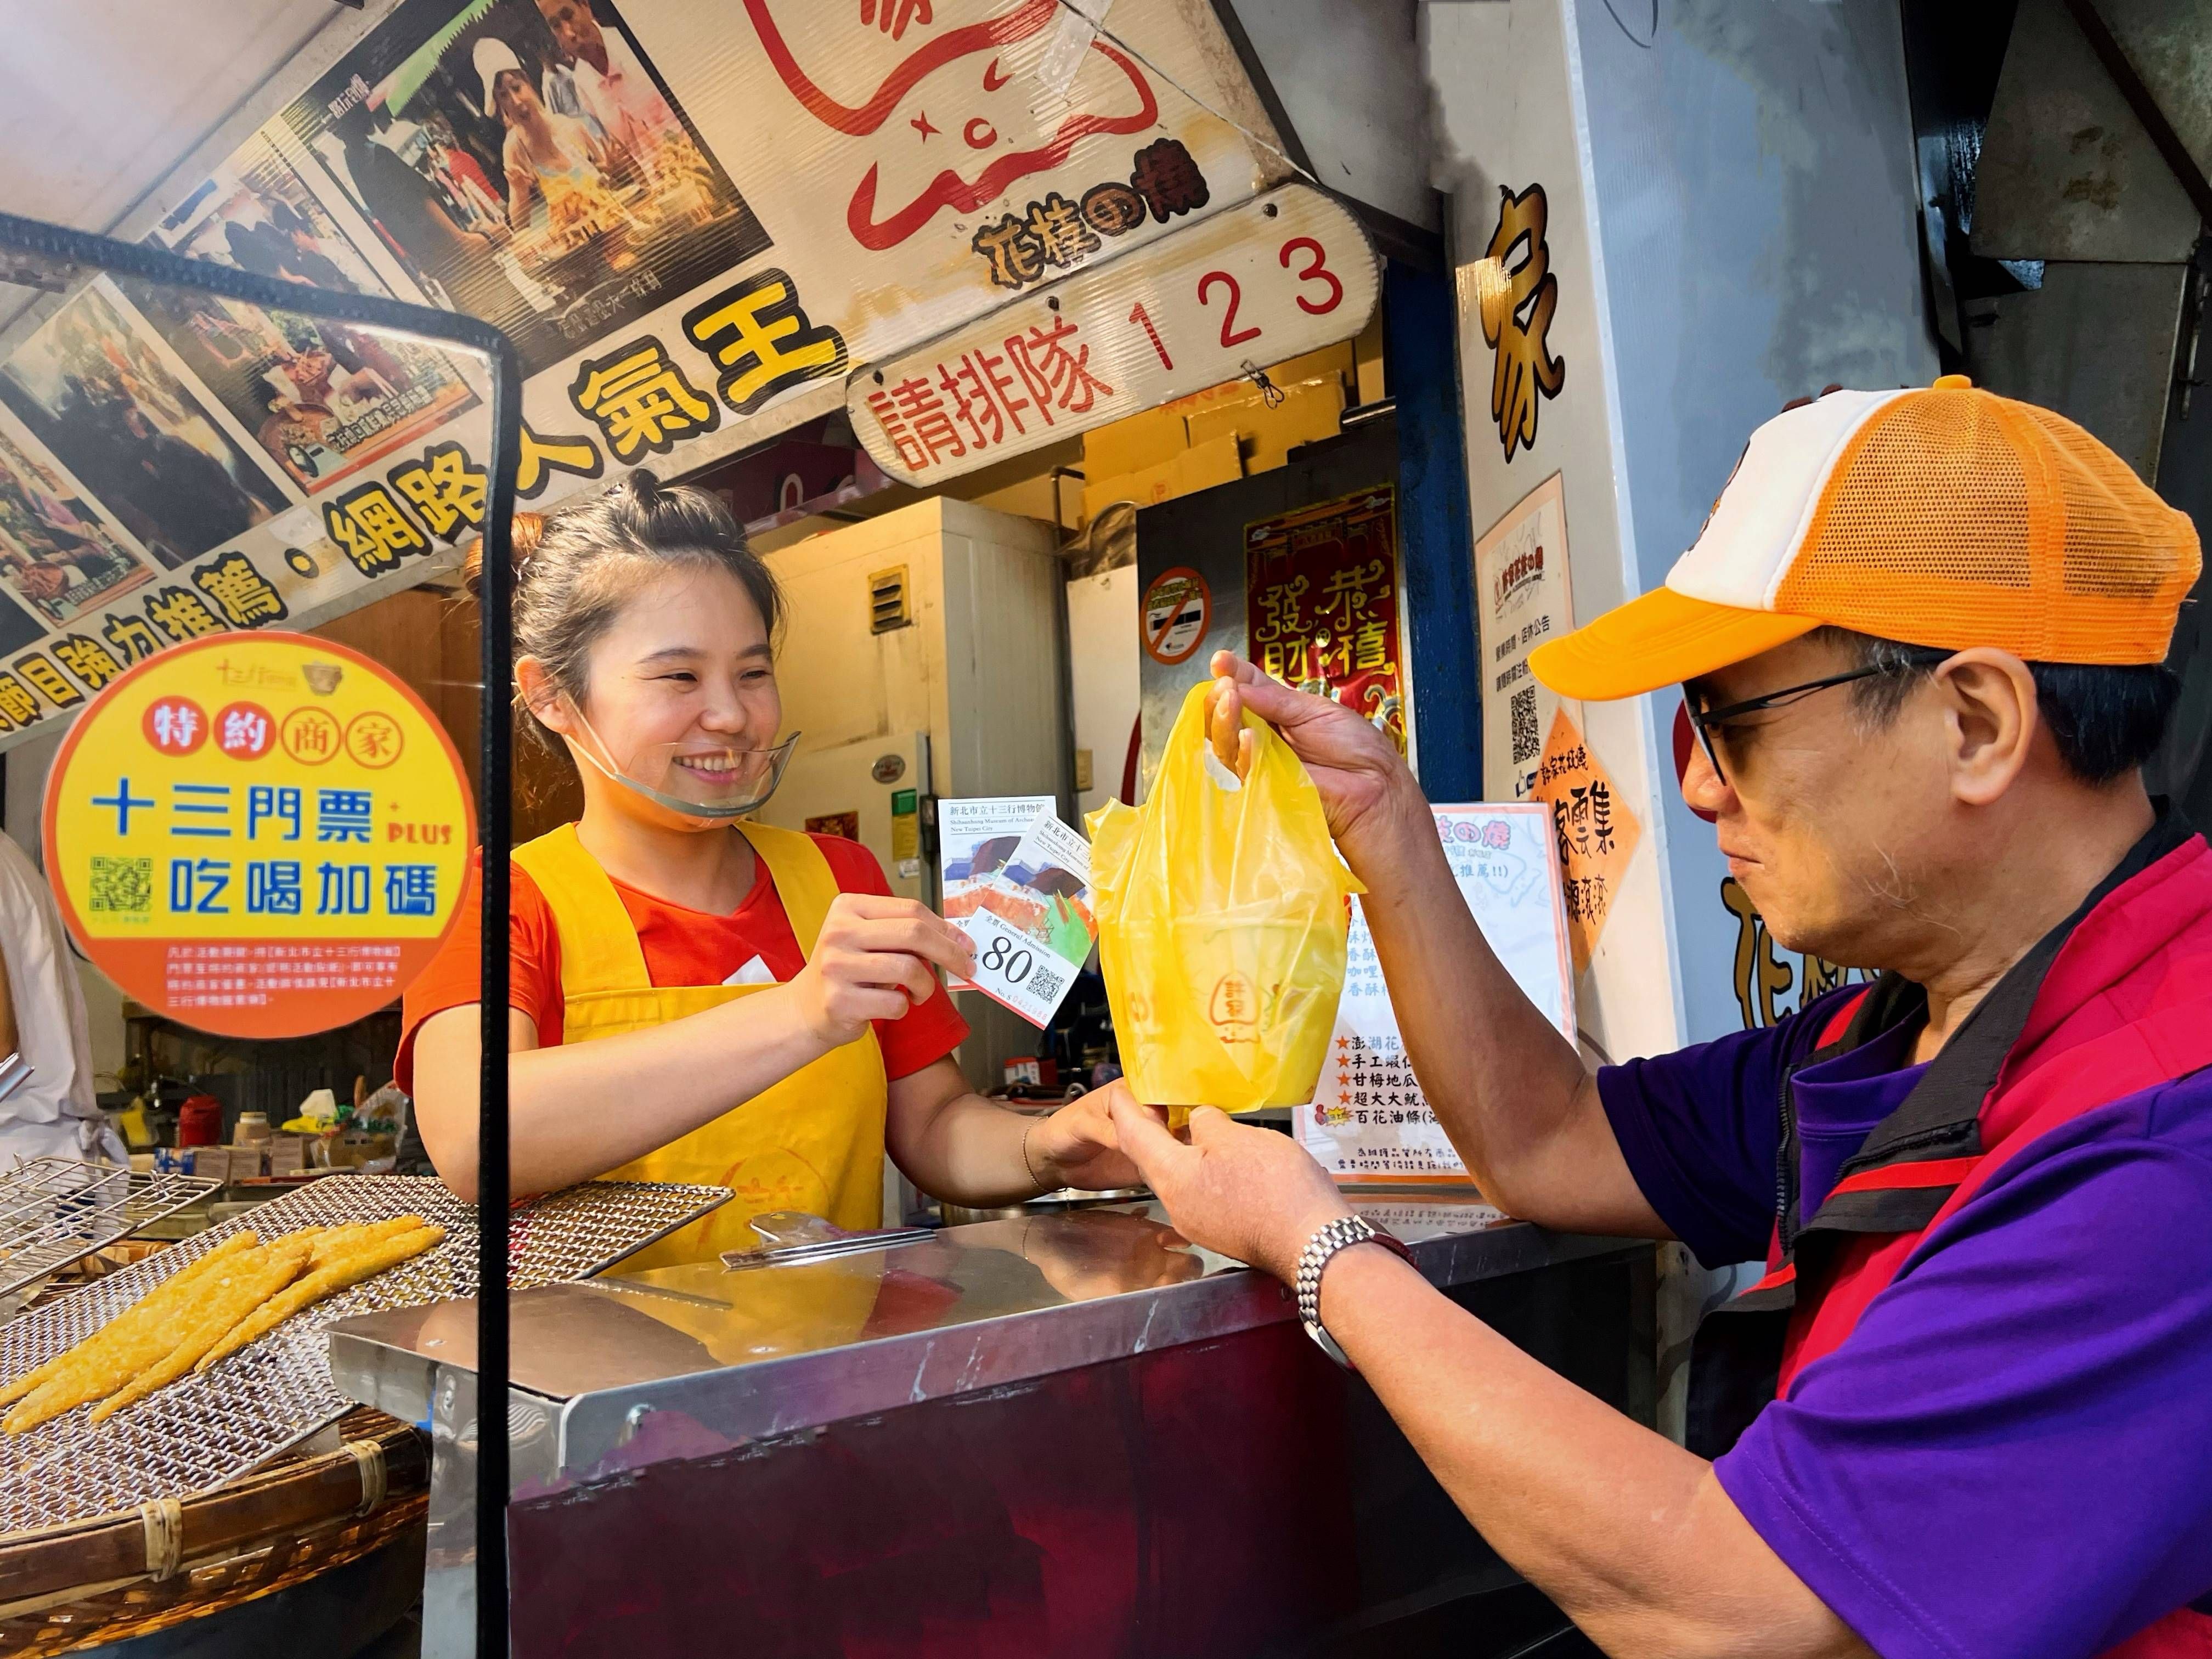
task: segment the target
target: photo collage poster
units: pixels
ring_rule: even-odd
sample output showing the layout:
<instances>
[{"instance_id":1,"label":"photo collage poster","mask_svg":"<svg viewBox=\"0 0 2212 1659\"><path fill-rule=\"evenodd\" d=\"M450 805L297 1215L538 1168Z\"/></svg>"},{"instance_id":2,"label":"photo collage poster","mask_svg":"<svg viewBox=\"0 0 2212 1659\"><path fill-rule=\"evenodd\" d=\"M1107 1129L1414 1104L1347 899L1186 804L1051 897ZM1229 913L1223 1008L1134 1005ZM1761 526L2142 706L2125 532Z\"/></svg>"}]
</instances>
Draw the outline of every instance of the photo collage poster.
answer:
<instances>
[{"instance_id":1,"label":"photo collage poster","mask_svg":"<svg viewBox=\"0 0 2212 1659\"><path fill-rule=\"evenodd\" d=\"M282 114L284 126L374 232L425 299L492 323L514 339L527 377L765 250L768 236L613 7L580 0L407 0Z\"/></svg>"},{"instance_id":2,"label":"photo collage poster","mask_svg":"<svg viewBox=\"0 0 2212 1659\"><path fill-rule=\"evenodd\" d=\"M301 493L316 494L477 406L478 397L453 359L422 343L299 313L275 311L189 289L126 281L120 284L140 313ZM146 240L170 251L278 280L334 292L386 295L391 291L293 169L264 139L258 138L168 216Z\"/></svg>"},{"instance_id":3,"label":"photo collage poster","mask_svg":"<svg viewBox=\"0 0 2212 1659\"><path fill-rule=\"evenodd\" d=\"M1254 194L1264 181L1249 143L1201 89L1217 61L1175 0L1122 0L1109 33L1048 0L950 0L871 22L856 0L824 7L789 0L402 0L217 165L176 194L143 240L173 253L325 292L386 295L479 317L512 338L526 379L520 495L540 508L638 465L675 476L836 407L855 366L958 326L1024 289L1134 248ZM480 526L488 495L489 382L473 355L430 342L113 274L33 304L0 352L0 749L80 706L136 659L216 629L306 625L453 567Z\"/></svg>"}]
</instances>

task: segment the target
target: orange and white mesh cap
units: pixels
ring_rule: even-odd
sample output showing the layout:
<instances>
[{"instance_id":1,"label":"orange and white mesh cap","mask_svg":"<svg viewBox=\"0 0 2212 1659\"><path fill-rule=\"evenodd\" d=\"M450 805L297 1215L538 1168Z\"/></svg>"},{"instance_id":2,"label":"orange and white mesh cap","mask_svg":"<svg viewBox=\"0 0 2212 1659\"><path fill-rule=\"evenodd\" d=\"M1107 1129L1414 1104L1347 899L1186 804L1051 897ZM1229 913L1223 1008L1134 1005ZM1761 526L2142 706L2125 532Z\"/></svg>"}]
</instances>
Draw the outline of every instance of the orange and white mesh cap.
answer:
<instances>
[{"instance_id":1,"label":"orange and white mesh cap","mask_svg":"<svg viewBox=\"0 0 2212 1659\"><path fill-rule=\"evenodd\" d=\"M1943 377L1929 389L1829 392L1758 428L1697 539L1657 589L1531 653L1531 672L1560 696L1595 701L1626 697L1713 672L1826 624L1931 647L1995 647L2029 661L2124 665L2164 660L2181 603L2201 568L2198 538L2189 517L2166 505L2107 447L2063 416Z\"/></svg>"}]
</instances>

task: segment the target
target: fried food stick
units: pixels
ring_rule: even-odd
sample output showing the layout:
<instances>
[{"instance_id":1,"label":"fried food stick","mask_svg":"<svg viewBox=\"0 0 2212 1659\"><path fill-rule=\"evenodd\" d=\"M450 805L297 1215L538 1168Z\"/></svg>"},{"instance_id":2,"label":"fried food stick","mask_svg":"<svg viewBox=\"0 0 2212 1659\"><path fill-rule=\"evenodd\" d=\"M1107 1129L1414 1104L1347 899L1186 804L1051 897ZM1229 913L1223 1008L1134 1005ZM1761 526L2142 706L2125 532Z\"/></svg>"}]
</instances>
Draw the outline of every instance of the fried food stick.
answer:
<instances>
[{"instance_id":1,"label":"fried food stick","mask_svg":"<svg viewBox=\"0 0 2212 1659\"><path fill-rule=\"evenodd\" d=\"M155 1310L155 1316L141 1322L123 1340L88 1348L0 1419L0 1430L14 1435L50 1420L78 1406L108 1395L170 1352L196 1326L211 1304L232 1294L239 1282L257 1273L270 1253L266 1246L233 1252L213 1271L195 1279L184 1297Z\"/></svg>"},{"instance_id":2,"label":"fried food stick","mask_svg":"<svg viewBox=\"0 0 2212 1659\"><path fill-rule=\"evenodd\" d=\"M169 1316L192 1288L239 1251L257 1247L259 1240L249 1231L234 1234L211 1250L177 1271L88 1337L0 1389L0 1406L12 1405L76 1364L88 1362L118 1345L132 1343Z\"/></svg>"},{"instance_id":3,"label":"fried food stick","mask_svg":"<svg viewBox=\"0 0 2212 1659\"><path fill-rule=\"evenodd\" d=\"M310 1243L311 1268L318 1271L351 1252L419 1229L428 1224L423 1216L410 1214L376 1223L343 1225L325 1230Z\"/></svg>"},{"instance_id":4,"label":"fried food stick","mask_svg":"<svg viewBox=\"0 0 2212 1659\"><path fill-rule=\"evenodd\" d=\"M189 1334L162 1358L95 1407L89 1420L95 1425L185 1375L247 1311L268 1301L297 1277L308 1263L309 1251L306 1245L277 1243L266 1250L262 1260L237 1275L210 1302L205 1312L191 1325Z\"/></svg>"},{"instance_id":5,"label":"fried food stick","mask_svg":"<svg viewBox=\"0 0 2212 1659\"><path fill-rule=\"evenodd\" d=\"M321 1299L374 1276L432 1249L446 1237L443 1228L427 1224L374 1242L308 1273L236 1324L198 1361L196 1370L204 1372L217 1362L258 1340L285 1320Z\"/></svg>"}]
</instances>

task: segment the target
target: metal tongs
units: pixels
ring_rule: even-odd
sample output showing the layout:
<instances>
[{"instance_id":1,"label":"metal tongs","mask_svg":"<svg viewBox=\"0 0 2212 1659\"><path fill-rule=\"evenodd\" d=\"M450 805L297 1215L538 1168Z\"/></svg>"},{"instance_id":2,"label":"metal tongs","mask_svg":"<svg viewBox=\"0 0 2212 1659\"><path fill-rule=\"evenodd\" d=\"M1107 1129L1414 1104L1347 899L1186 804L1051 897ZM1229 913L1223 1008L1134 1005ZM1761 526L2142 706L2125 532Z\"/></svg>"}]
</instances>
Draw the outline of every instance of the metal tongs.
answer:
<instances>
[{"instance_id":1,"label":"metal tongs","mask_svg":"<svg viewBox=\"0 0 2212 1659\"><path fill-rule=\"evenodd\" d=\"M787 1210L753 1217L749 1225L763 1240L762 1246L750 1251L732 1250L720 1255L726 1268L734 1271L810 1262L920 1242L931 1237L931 1230L922 1227L900 1227L858 1231L842 1230L819 1215Z\"/></svg>"},{"instance_id":2,"label":"metal tongs","mask_svg":"<svg viewBox=\"0 0 2212 1659\"><path fill-rule=\"evenodd\" d=\"M30 1079L34 1070L18 1052L10 1054L0 1060L0 1101L4 1101Z\"/></svg>"}]
</instances>

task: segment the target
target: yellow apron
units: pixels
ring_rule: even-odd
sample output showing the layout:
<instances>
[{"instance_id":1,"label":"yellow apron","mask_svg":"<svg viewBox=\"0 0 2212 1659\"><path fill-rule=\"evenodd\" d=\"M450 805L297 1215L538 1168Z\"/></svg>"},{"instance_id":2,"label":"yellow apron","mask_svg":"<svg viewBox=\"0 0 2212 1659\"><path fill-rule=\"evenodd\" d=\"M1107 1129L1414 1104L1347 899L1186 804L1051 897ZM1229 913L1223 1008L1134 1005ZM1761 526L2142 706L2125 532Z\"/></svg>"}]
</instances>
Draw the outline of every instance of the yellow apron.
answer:
<instances>
[{"instance_id":1,"label":"yellow apron","mask_svg":"<svg viewBox=\"0 0 2212 1659\"><path fill-rule=\"evenodd\" d=\"M752 1249L760 1242L746 1224L755 1215L781 1210L810 1211L851 1231L880 1225L887 1085L882 1054L872 1030L719 1117L602 1178L726 1185L736 1197L713 1213L624 1261L625 1269L711 1260L725 1250ZM652 986L639 938L613 883L568 825L513 850L513 861L532 878L553 911L561 946L565 1042L586 1042L656 1026L769 988L769 985ZM804 955L811 957L829 906L839 891L828 863L810 836L743 822L737 826L768 870Z\"/></svg>"}]
</instances>

